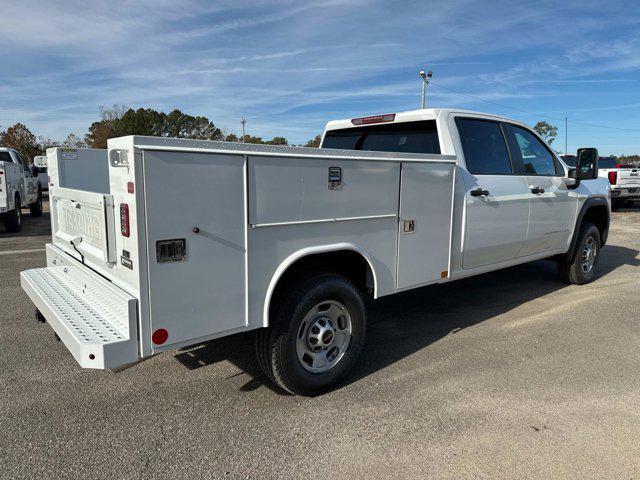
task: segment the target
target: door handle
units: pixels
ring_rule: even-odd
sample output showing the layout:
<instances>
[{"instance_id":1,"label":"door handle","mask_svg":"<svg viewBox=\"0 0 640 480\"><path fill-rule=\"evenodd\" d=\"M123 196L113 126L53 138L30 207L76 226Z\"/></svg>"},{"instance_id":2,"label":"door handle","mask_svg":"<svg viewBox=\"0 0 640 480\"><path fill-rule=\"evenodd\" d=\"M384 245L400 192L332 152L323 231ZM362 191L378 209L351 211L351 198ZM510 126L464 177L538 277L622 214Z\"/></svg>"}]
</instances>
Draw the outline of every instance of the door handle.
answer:
<instances>
[{"instance_id":1,"label":"door handle","mask_svg":"<svg viewBox=\"0 0 640 480\"><path fill-rule=\"evenodd\" d=\"M545 191L545 189L540 187L534 186L535 187L531 187L531 193L539 195L539 194L543 194Z\"/></svg>"},{"instance_id":2,"label":"door handle","mask_svg":"<svg viewBox=\"0 0 640 480\"><path fill-rule=\"evenodd\" d=\"M482 197L487 196L489 195L489 191L481 188L478 188L470 191L470 195L475 197L482 196Z\"/></svg>"}]
</instances>

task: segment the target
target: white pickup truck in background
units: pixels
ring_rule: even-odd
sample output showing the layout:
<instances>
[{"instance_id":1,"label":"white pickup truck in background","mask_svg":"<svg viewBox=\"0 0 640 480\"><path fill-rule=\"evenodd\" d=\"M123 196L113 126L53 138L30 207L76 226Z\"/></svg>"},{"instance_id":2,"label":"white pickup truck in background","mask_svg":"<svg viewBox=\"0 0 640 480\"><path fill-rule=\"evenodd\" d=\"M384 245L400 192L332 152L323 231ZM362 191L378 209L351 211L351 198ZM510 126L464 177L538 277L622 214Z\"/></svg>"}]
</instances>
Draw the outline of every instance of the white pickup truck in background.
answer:
<instances>
[{"instance_id":1,"label":"white pickup truck in background","mask_svg":"<svg viewBox=\"0 0 640 480\"><path fill-rule=\"evenodd\" d=\"M49 149L52 242L46 246L47 266L21 272L21 286L82 368L111 369L127 366L158 353L241 332L255 331L257 358L268 378L288 392L313 396L337 385L354 366L364 342L368 319L364 301L431 284L443 283L543 258L556 260L561 278L573 284L592 282L610 225L609 182L598 177L596 149L580 149L577 168L570 170L526 124L493 115L449 109L429 109L329 122L319 149L131 136L108 140L108 150L95 153L93 170L61 183L60 165L75 163L82 153ZM80 186L86 179L101 179L102 185Z\"/></svg>"},{"instance_id":2,"label":"white pickup truck in background","mask_svg":"<svg viewBox=\"0 0 640 480\"><path fill-rule=\"evenodd\" d=\"M36 175L34 176L29 166L15 150L10 148L0 147L0 221L4 224L7 231L12 233L19 232L22 228L22 208L29 207L32 217L42 216L42 188Z\"/></svg>"},{"instance_id":3,"label":"white pickup truck in background","mask_svg":"<svg viewBox=\"0 0 640 480\"><path fill-rule=\"evenodd\" d=\"M49 178L47 168L47 155L42 155L40 156L35 156L33 160L33 164L32 171L35 166L35 173L37 173L37 177L43 191L44 190L48 190L49 182Z\"/></svg>"},{"instance_id":4,"label":"white pickup truck in background","mask_svg":"<svg viewBox=\"0 0 640 480\"><path fill-rule=\"evenodd\" d=\"M615 211L625 206L629 206L633 205L635 201L640 201L640 168L631 165L619 164L612 158L608 158L599 160L599 177L607 178L611 186L611 209Z\"/></svg>"}]
</instances>

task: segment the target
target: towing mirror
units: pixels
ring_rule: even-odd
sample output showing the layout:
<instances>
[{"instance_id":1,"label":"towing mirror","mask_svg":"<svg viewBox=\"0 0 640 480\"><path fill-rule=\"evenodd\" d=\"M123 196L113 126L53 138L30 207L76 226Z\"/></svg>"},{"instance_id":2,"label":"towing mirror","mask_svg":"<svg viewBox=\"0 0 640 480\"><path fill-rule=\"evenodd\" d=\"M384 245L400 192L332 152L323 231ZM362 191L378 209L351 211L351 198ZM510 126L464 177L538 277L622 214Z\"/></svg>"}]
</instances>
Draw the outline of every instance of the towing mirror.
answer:
<instances>
[{"instance_id":1,"label":"towing mirror","mask_svg":"<svg viewBox=\"0 0 640 480\"><path fill-rule=\"evenodd\" d=\"M575 173L575 178L579 180L598 179L598 150L595 148L580 148L577 152L577 157Z\"/></svg>"}]
</instances>

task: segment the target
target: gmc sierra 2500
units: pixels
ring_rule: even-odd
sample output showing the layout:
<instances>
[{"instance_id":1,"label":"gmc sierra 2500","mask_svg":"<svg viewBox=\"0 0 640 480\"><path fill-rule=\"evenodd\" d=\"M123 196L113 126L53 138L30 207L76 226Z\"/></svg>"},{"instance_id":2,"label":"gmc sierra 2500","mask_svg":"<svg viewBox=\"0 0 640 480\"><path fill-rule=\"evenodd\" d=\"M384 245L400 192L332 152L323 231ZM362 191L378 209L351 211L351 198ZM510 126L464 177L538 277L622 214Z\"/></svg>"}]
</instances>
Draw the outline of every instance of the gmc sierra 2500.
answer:
<instances>
[{"instance_id":1,"label":"gmc sierra 2500","mask_svg":"<svg viewBox=\"0 0 640 480\"><path fill-rule=\"evenodd\" d=\"M52 243L47 245L47 267L21 272L22 287L82 367L100 369L122 367L158 353L239 332L256 330L256 354L265 373L277 384L293 394L314 395L336 386L355 364L364 343L367 320L364 297L376 298L425 285L447 282L538 259L554 258L563 279L579 285L593 280L609 226L610 208L609 181L598 177L597 150L579 149L576 169L569 169L526 124L493 115L448 109L429 109L329 122L320 149L241 144L133 136L109 139L103 162L108 165L108 188L92 191L80 190L71 183L61 187L58 175L51 175ZM49 170L56 172L59 153L49 150Z\"/></svg>"}]
</instances>

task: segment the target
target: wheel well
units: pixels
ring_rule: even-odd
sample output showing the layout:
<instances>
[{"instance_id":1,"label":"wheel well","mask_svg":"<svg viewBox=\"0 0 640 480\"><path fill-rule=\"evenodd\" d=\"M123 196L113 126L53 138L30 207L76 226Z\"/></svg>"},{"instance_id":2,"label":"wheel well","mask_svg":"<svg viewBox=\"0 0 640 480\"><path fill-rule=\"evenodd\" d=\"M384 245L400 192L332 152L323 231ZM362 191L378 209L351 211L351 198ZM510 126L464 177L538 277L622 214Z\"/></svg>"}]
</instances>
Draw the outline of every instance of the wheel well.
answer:
<instances>
[{"instance_id":1,"label":"wheel well","mask_svg":"<svg viewBox=\"0 0 640 480\"><path fill-rule=\"evenodd\" d=\"M276 311L283 296L293 287L307 277L316 273L333 273L343 276L355 284L366 295L372 296L375 286L374 274L369 263L363 255L353 250L339 250L335 251L312 254L303 257L293 262L279 278L271 296L269 307L269 317L272 318Z\"/></svg>"},{"instance_id":2,"label":"wheel well","mask_svg":"<svg viewBox=\"0 0 640 480\"><path fill-rule=\"evenodd\" d=\"M604 205L595 205L588 208L583 218L583 223L587 222L594 224L598 229L600 234L602 245L606 242L608 231L608 208Z\"/></svg>"}]
</instances>

